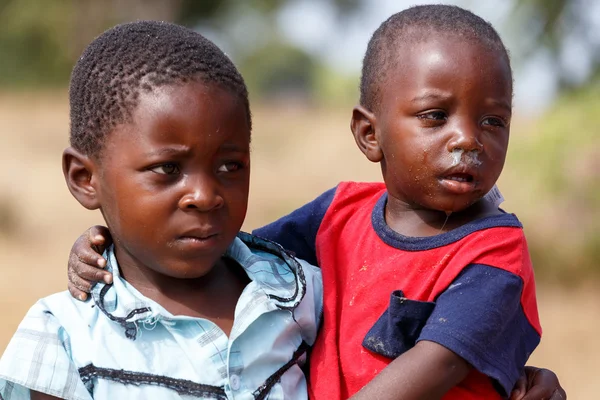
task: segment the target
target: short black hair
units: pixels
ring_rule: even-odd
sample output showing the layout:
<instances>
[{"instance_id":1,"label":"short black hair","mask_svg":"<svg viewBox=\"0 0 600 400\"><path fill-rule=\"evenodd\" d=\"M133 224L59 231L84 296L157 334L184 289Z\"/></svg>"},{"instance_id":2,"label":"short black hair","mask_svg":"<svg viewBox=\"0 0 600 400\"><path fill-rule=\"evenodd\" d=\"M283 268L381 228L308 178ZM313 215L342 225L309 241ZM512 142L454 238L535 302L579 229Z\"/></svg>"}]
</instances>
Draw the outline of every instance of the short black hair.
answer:
<instances>
[{"instance_id":1,"label":"short black hair","mask_svg":"<svg viewBox=\"0 0 600 400\"><path fill-rule=\"evenodd\" d=\"M212 42L193 30L171 23L155 21L137 21L116 26L104 32L89 44L77 62L72 72L69 91L70 103L70 141L72 146L87 155L97 155L101 152L106 135L120 124L130 122L134 109L138 104L140 92L164 85L198 81L210 84L218 84L240 97L246 109L247 121L251 130L251 116L246 85L242 77L231 60Z\"/></svg>"},{"instance_id":2,"label":"short black hair","mask_svg":"<svg viewBox=\"0 0 600 400\"><path fill-rule=\"evenodd\" d=\"M360 104L373 112L379 106L381 87L384 83L389 70L395 63L398 49L403 42L419 41L426 40L428 36L441 34L458 36L462 39L482 44L506 57L510 69L510 60L508 52L498 34L491 24L469 11L459 7L450 5L423 5L412 7L395 14L389 18L375 31L370 40L364 57L360 85Z\"/></svg>"}]
</instances>

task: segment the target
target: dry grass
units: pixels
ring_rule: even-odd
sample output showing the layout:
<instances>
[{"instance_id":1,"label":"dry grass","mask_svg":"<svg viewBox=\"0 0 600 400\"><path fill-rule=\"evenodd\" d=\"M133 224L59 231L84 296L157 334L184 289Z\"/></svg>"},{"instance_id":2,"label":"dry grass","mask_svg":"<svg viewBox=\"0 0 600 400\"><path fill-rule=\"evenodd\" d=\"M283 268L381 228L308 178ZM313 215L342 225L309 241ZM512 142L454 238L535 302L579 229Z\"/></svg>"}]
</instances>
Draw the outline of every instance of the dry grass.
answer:
<instances>
[{"instance_id":1,"label":"dry grass","mask_svg":"<svg viewBox=\"0 0 600 400\"><path fill-rule=\"evenodd\" d=\"M0 96L0 252L1 278L0 283L0 310L4 322L0 328L0 352L4 348L25 312L38 298L66 288L66 259L73 241L83 230L93 224L102 222L99 214L84 210L69 194L63 180L60 163L61 150L67 145L68 113L65 93ZM342 180L379 180L378 168L368 163L356 149L348 129L350 110L333 111L263 106L255 110L255 132L253 140L253 174L249 214L244 229L249 230L291 210ZM600 355L600 343L596 338L600 323L600 294L592 287L568 290L552 286L539 285L539 306L545 333L542 343L530 362L550 368L557 372L571 399L595 399L600 387L594 367ZM514 211L511 196L518 198L518 189L502 184L507 208Z\"/></svg>"}]
</instances>

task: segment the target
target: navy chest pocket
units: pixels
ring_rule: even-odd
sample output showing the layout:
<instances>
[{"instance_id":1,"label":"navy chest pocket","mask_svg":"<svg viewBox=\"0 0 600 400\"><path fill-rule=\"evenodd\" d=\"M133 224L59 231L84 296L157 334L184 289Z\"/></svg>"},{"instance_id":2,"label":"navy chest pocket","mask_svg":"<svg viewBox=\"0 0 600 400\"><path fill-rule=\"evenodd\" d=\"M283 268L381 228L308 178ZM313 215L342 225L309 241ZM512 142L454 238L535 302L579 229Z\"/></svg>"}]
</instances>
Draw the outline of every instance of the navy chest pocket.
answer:
<instances>
[{"instance_id":1,"label":"navy chest pocket","mask_svg":"<svg viewBox=\"0 0 600 400\"><path fill-rule=\"evenodd\" d=\"M368 332L365 337L362 344L368 350L392 359L396 358L414 346L423 328L434 308L435 302L425 302L412 300L405 298L401 290L392 292L388 309L382 315Z\"/></svg>"}]
</instances>

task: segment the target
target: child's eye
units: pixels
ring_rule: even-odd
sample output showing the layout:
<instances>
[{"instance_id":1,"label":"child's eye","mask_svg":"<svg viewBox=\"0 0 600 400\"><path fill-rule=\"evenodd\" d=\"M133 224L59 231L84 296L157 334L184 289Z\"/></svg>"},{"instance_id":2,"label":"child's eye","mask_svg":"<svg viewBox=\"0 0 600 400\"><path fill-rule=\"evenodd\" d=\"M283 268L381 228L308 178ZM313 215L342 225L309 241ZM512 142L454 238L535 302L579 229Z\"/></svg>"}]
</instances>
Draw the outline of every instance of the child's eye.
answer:
<instances>
[{"instance_id":1,"label":"child's eye","mask_svg":"<svg viewBox=\"0 0 600 400\"><path fill-rule=\"evenodd\" d=\"M220 166L217 171L220 172L234 172L242 168L241 164L237 162L229 162Z\"/></svg>"},{"instance_id":2,"label":"child's eye","mask_svg":"<svg viewBox=\"0 0 600 400\"><path fill-rule=\"evenodd\" d=\"M155 167L150 169L151 171L157 173L157 174L170 175L180 174L180 169L178 165L173 163L167 163Z\"/></svg>"},{"instance_id":3,"label":"child's eye","mask_svg":"<svg viewBox=\"0 0 600 400\"><path fill-rule=\"evenodd\" d=\"M506 126L506 122L501 118L497 117L486 117L482 122L483 125L498 127L504 127Z\"/></svg>"},{"instance_id":4,"label":"child's eye","mask_svg":"<svg viewBox=\"0 0 600 400\"><path fill-rule=\"evenodd\" d=\"M424 113L423 113L416 116L420 119L427 120L439 121L443 121L447 119L447 116L445 112L441 111L432 111Z\"/></svg>"}]
</instances>

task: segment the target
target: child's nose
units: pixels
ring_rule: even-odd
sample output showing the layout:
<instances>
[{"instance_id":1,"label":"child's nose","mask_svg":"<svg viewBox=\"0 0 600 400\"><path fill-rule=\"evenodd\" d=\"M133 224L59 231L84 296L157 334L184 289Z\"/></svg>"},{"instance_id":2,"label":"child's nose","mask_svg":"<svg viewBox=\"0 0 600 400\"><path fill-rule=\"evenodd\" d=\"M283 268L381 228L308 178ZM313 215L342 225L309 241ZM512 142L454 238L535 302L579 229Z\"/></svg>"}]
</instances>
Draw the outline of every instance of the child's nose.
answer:
<instances>
[{"instance_id":1,"label":"child's nose","mask_svg":"<svg viewBox=\"0 0 600 400\"><path fill-rule=\"evenodd\" d=\"M476 124L468 123L463 123L456 126L453 130L453 134L451 139L448 143L448 151L451 152L460 149L466 152L471 151L481 152L483 149L483 145L480 140L480 131Z\"/></svg>"},{"instance_id":2,"label":"child's nose","mask_svg":"<svg viewBox=\"0 0 600 400\"><path fill-rule=\"evenodd\" d=\"M183 210L189 210L208 211L222 207L224 203L224 199L220 193L218 182L214 179L204 176L187 176L184 183L185 187L185 192L179 201L179 208Z\"/></svg>"}]
</instances>

